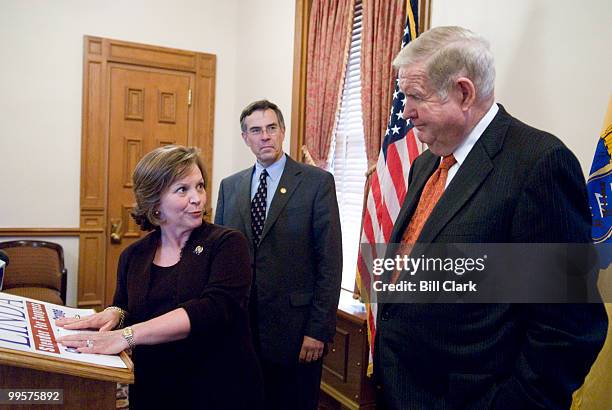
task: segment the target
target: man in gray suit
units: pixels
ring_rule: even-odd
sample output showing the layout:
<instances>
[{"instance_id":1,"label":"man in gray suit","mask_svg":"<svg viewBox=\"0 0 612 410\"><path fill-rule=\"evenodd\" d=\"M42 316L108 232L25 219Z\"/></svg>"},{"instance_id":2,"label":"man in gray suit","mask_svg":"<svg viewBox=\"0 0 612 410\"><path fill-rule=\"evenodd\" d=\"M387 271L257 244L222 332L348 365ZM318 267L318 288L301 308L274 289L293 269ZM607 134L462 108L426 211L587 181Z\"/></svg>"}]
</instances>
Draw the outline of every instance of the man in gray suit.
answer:
<instances>
[{"instance_id":1,"label":"man in gray suit","mask_svg":"<svg viewBox=\"0 0 612 410\"><path fill-rule=\"evenodd\" d=\"M266 409L304 409L313 410L317 407L325 343L333 341L342 270L341 231L333 175L318 168L296 162L284 153L282 147L285 129L282 113L276 105L266 100L252 102L240 115L242 137L257 159L255 165L224 179L220 186L215 218L215 223L235 228L243 232L249 240L254 274L250 304L252 330L264 375Z\"/></svg>"},{"instance_id":2,"label":"man in gray suit","mask_svg":"<svg viewBox=\"0 0 612 410\"><path fill-rule=\"evenodd\" d=\"M494 101L495 70L488 42L471 31L458 27L437 27L422 34L399 53L394 62L399 71L399 87L405 95L404 118L411 120L420 141L430 148L415 160L410 171L408 191L392 232L390 243L416 244L491 243L590 243L590 217L583 174L577 159L558 138L520 122ZM603 304L535 304L398 304L386 303L378 306L374 364L377 380L381 387L380 409L569 409L573 391L580 386L602 346L606 335L607 319Z\"/></svg>"}]
</instances>

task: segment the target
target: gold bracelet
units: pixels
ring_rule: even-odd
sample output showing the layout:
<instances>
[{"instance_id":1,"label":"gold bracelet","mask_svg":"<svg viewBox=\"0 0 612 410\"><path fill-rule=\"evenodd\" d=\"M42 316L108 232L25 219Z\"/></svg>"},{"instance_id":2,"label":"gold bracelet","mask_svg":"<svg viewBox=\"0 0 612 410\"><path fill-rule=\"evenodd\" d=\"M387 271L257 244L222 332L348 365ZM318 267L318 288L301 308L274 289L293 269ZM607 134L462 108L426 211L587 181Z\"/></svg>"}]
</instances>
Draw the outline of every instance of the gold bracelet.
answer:
<instances>
[{"instance_id":1,"label":"gold bracelet","mask_svg":"<svg viewBox=\"0 0 612 410\"><path fill-rule=\"evenodd\" d=\"M114 328L121 328L123 327L126 315L126 312L122 309L116 306L110 306L103 310L106 311L111 310L118 311L120 315L120 319L118 325Z\"/></svg>"}]
</instances>

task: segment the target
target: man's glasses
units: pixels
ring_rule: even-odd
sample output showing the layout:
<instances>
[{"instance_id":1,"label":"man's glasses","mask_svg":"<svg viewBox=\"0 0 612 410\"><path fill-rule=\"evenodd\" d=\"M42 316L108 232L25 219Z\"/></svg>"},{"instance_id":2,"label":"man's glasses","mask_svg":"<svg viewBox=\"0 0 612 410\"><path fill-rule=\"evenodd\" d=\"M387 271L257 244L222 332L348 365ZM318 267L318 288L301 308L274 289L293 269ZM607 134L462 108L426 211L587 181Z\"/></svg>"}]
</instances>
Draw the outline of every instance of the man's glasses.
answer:
<instances>
[{"instance_id":1,"label":"man's glasses","mask_svg":"<svg viewBox=\"0 0 612 410\"><path fill-rule=\"evenodd\" d=\"M254 127L247 131L249 135L258 137L263 135L264 131L270 136L275 136L279 131L280 127L276 124L272 124L270 125L269 125L264 128L258 127Z\"/></svg>"}]
</instances>

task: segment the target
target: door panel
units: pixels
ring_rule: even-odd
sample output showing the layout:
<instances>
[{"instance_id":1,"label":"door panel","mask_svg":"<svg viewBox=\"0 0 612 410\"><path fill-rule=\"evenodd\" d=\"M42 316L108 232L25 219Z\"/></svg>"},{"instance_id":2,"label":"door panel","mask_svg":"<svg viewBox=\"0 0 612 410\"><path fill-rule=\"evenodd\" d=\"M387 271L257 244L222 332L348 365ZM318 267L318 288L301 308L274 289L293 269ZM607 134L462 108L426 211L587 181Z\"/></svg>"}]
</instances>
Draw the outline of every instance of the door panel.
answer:
<instances>
[{"instance_id":1,"label":"door panel","mask_svg":"<svg viewBox=\"0 0 612 410\"><path fill-rule=\"evenodd\" d=\"M146 233L141 231L130 215L135 203L131 176L138 161L147 153L157 147L170 144L186 145L193 131L192 111L188 103L189 93L193 86L194 74L119 64L109 64L110 79L109 136L107 229L105 303L111 304L116 284L116 272L119 254L128 246Z\"/></svg>"}]
</instances>

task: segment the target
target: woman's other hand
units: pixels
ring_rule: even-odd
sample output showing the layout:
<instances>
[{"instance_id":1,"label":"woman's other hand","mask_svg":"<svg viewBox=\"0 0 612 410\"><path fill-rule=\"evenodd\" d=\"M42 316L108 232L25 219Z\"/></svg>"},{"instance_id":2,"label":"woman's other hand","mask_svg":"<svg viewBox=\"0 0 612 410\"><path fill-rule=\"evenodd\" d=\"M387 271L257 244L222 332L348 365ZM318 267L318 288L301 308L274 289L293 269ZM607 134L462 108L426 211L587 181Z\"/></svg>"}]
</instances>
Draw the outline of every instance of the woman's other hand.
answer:
<instances>
[{"instance_id":1,"label":"woman's other hand","mask_svg":"<svg viewBox=\"0 0 612 410\"><path fill-rule=\"evenodd\" d=\"M101 331L107 331L115 328L120 321L121 317L121 313L117 310L113 309L108 309L101 312L88 316L82 318L78 317L66 317L60 318L55 321L55 324L60 327L71 330L90 329L98 329Z\"/></svg>"}]
</instances>

